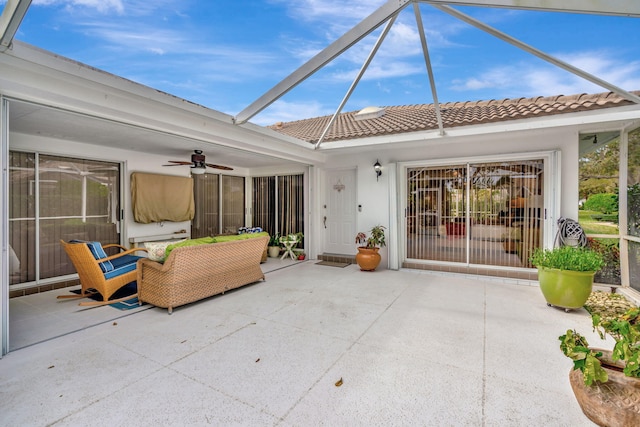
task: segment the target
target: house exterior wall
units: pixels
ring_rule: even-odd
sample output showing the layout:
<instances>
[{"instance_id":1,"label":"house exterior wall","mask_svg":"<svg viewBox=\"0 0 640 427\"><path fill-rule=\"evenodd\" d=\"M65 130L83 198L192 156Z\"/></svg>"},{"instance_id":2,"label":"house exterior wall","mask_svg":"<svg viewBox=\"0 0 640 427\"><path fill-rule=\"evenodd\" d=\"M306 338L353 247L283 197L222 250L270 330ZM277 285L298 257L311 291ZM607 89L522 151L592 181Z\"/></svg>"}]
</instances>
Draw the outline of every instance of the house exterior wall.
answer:
<instances>
[{"instance_id":1,"label":"house exterior wall","mask_svg":"<svg viewBox=\"0 0 640 427\"><path fill-rule=\"evenodd\" d=\"M404 186L404 177L399 173L394 177L396 165L404 162L449 160L453 163L464 162L477 157L488 158L513 154L522 154L555 151L560 151L560 174L559 215L577 219L578 209L578 149L579 127L572 126L552 129L533 130L448 138L444 136L437 144L432 141L414 141L401 144L392 148L381 145L365 153L358 153L341 150L328 156L327 163L335 167L357 167L358 187L358 198L354 203L363 207L357 218L358 230L366 231L376 224L381 224L390 229L394 228L391 221L394 216L393 209L400 210L402 205L398 197L398 189L392 185ZM390 247L380 251L383 258L382 266L387 267L395 264L389 259ZM382 176L376 181L373 165L378 160L382 166ZM402 220L402 212L396 211L397 217ZM388 243L394 241L393 236L387 236Z\"/></svg>"},{"instance_id":2,"label":"house exterior wall","mask_svg":"<svg viewBox=\"0 0 640 427\"><path fill-rule=\"evenodd\" d=\"M169 159L165 156L128 150L116 149L85 143L72 142L63 140L15 133L9 133L10 150L25 151L87 159L92 159L123 164L123 202L124 218L121 231L124 244L128 244L128 238L174 233L183 230L190 230L190 221L143 224L134 221L131 205L130 178L132 172L141 172L190 177L190 170L189 166L163 167ZM235 166L233 171L224 171L224 175L241 176L246 177L249 182L251 176L281 174L298 174L307 172L307 168L303 166L292 164L291 167L265 168L253 171L249 169ZM251 197L251 186L248 182L245 206L250 207ZM247 214L247 224L251 217L249 208Z\"/></svg>"}]
</instances>

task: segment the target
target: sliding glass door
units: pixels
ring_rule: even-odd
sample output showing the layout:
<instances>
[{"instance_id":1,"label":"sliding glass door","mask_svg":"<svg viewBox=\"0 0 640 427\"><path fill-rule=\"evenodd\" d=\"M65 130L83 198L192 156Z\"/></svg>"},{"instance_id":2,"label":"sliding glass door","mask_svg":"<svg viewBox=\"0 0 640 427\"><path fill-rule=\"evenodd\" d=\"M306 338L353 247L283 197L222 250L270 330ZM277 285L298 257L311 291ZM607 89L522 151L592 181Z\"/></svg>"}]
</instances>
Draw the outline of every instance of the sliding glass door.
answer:
<instances>
[{"instance_id":1,"label":"sliding glass door","mask_svg":"<svg viewBox=\"0 0 640 427\"><path fill-rule=\"evenodd\" d=\"M253 225L261 228L271 234L279 233L283 235L293 233L304 232L304 175L288 175L283 176L257 177L253 178Z\"/></svg>"},{"instance_id":2,"label":"sliding glass door","mask_svg":"<svg viewBox=\"0 0 640 427\"><path fill-rule=\"evenodd\" d=\"M543 159L513 161L466 163L441 166L409 167L406 174L406 260L418 260L507 267L531 267L528 259L534 249L540 246L543 234L544 164Z\"/></svg>"},{"instance_id":3,"label":"sliding glass door","mask_svg":"<svg viewBox=\"0 0 640 427\"><path fill-rule=\"evenodd\" d=\"M120 243L119 221L120 215L120 164L23 152L11 151L9 159L9 195L10 283L12 287L75 273L74 269L58 241L76 239L98 241L105 243Z\"/></svg>"},{"instance_id":4,"label":"sliding glass door","mask_svg":"<svg viewBox=\"0 0 640 427\"><path fill-rule=\"evenodd\" d=\"M195 214L191 229L191 238L197 238L225 234L236 234L239 228L244 226L245 198L245 177L206 173L201 175L193 175L194 181Z\"/></svg>"}]
</instances>

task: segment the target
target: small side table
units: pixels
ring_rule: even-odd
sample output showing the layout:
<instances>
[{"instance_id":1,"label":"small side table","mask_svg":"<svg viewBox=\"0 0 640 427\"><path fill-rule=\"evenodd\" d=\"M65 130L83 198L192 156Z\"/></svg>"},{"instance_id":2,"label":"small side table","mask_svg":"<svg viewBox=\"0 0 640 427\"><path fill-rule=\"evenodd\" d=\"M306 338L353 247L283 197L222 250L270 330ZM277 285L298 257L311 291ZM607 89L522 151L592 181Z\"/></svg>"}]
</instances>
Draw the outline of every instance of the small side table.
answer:
<instances>
[{"instance_id":1,"label":"small side table","mask_svg":"<svg viewBox=\"0 0 640 427\"><path fill-rule=\"evenodd\" d=\"M298 243L297 239L295 240L285 240L285 238L280 238L280 243L284 245L284 249L285 249L284 253L281 258L281 260L285 258L288 254L290 256L292 260L296 260L297 258L296 254L293 251L293 247Z\"/></svg>"}]
</instances>

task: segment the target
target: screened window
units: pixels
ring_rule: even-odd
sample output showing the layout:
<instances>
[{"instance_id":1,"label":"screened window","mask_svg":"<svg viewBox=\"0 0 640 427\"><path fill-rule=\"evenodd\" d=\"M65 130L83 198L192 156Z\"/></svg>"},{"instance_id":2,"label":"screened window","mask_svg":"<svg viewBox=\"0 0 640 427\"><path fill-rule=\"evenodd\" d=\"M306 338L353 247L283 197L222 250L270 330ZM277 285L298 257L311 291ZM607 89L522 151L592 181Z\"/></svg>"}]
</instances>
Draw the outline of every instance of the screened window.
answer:
<instances>
[{"instance_id":1,"label":"screened window","mask_svg":"<svg viewBox=\"0 0 640 427\"><path fill-rule=\"evenodd\" d=\"M640 292L640 242L638 241L640 237L640 128L628 133L627 185L627 201L628 235L634 239L628 241L629 285Z\"/></svg>"},{"instance_id":2,"label":"screened window","mask_svg":"<svg viewBox=\"0 0 640 427\"><path fill-rule=\"evenodd\" d=\"M581 135L579 142L580 151L579 170L579 192L580 200L578 218L581 226L587 235L589 248L598 252L602 255L605 262L604 266L594 277L594 282L618 285L621 284L620 255L619 206L619 196L620 141L619 132L607 132L599 135L589 134Z\"/></svg>"}]
</instances>

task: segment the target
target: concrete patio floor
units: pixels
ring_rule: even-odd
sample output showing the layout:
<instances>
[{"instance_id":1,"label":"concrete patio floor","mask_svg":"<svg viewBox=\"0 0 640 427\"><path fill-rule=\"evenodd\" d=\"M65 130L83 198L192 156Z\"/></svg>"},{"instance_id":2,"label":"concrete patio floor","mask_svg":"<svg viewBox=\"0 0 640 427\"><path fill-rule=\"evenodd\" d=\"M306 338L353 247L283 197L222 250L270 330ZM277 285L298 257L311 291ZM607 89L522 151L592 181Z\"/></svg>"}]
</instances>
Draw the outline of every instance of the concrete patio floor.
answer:
<instances>
[{"instance_id":1,"label":"concrete patio floor","mask_svg":"<svg viewBox=\"0 0 640 427\"><path fill-rule=\"evenodd\" d=\"M141 311L119 319L9 353L0 360L0 426L155 426L159 425L328 426L408 425L413 426L588 426L593 424L583 415L573 395L567 378L572 362L561 354L557 337L569 328L576 328L589 337L590 343L609 348L613 343L600 343L591 332L590 319L584 309L568 313L547 306L537 286L504 283L483 278L445 276L414 270L362 272L354 265L343 268L316 265L313 260L268 273L265 281L177 309L170 315L158 308Z\"/></svg>"}]
</instances>

